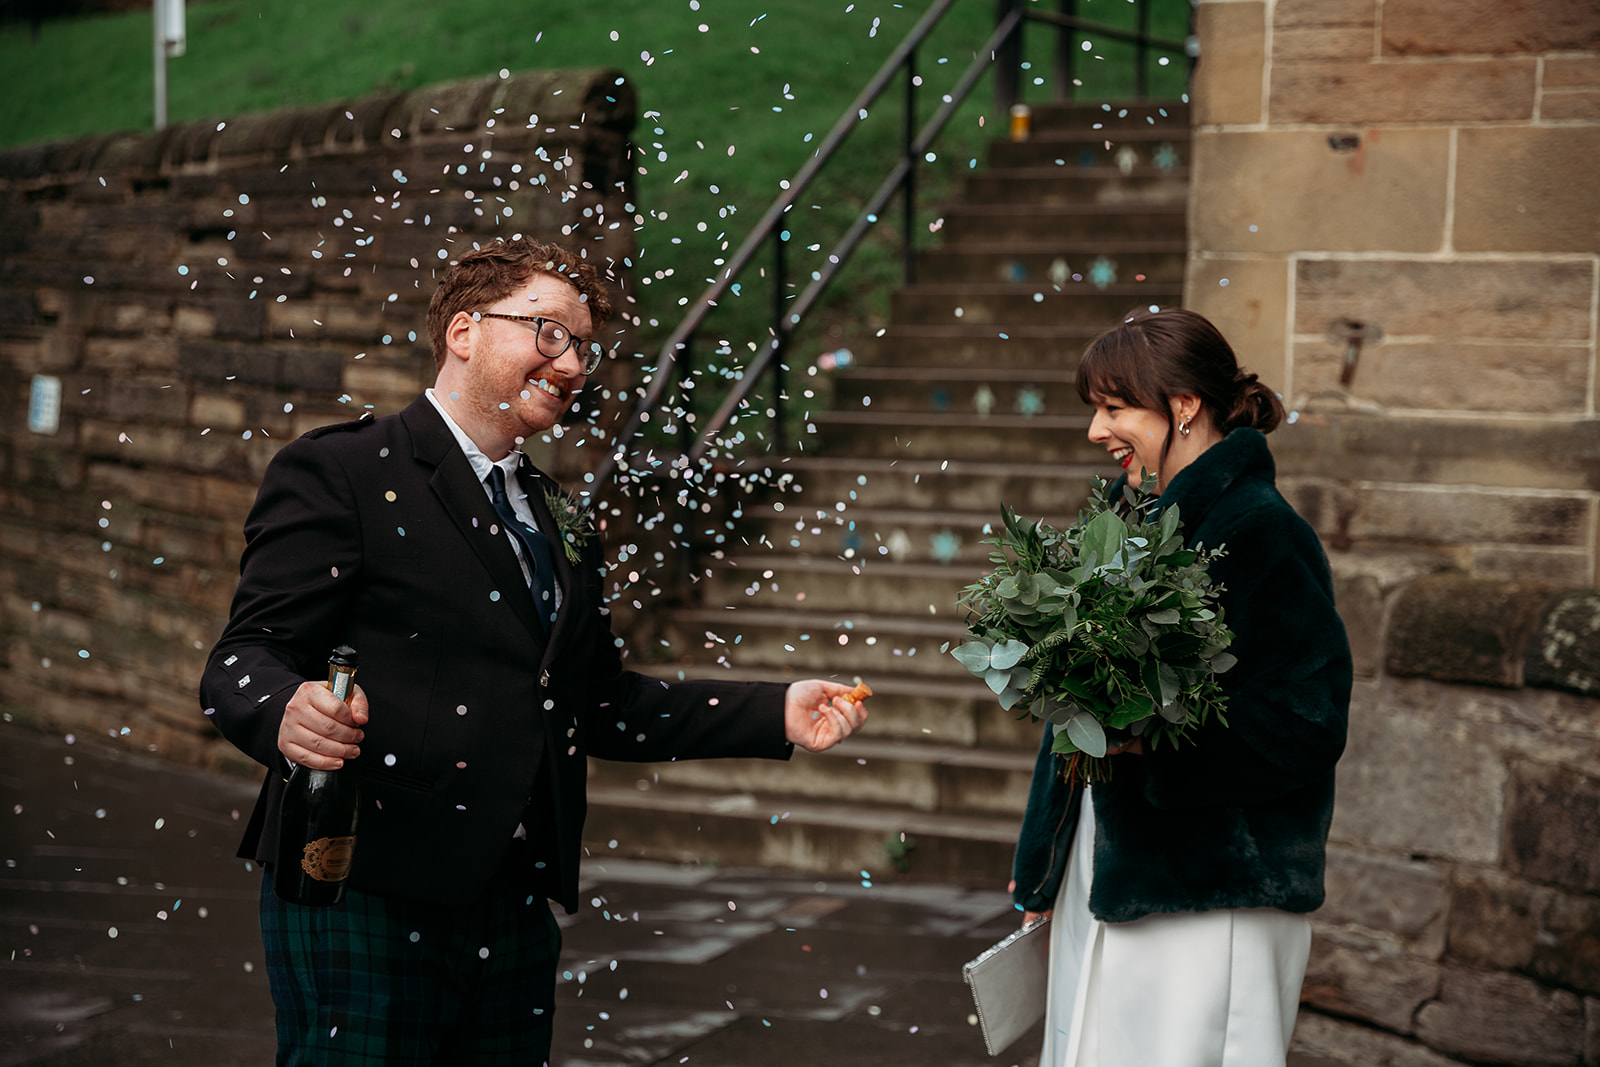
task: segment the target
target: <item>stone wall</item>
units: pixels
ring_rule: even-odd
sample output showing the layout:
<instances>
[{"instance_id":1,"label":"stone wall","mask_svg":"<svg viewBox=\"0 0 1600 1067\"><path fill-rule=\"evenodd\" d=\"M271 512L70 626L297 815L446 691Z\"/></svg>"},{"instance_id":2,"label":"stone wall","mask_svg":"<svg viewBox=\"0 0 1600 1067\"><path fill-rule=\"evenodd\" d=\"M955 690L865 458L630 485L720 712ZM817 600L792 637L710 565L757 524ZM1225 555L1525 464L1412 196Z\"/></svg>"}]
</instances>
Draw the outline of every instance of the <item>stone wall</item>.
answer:
<instances>
[{"instance_id":1,"label":"stone wall","mask_svg":"<svg viewBox=\"0 0 1600 1067\"><path fill-rule=\"evenodd\" d=\"M1600 420L1597 416L1596 329L1600 233L1600 5L1578 0L1236 0L1207 0L1196 11L1203 52L1193 93L1196 120L1186 303L1219 321L1246 361L1284 394L1298 418L1275 445L1292 499L1332 544L1348 547L1430 546L1469 573L1577 584L1594 583L1600 522ZM1361 337L1347 382L1341 382L1352 335Z\"/></svg>"},{"instance_id":2,"label":"stone wall","mask_svg":"<svg viewBox=\"0 0 1600 1067\"><path fill-rule=\"evenodd\" d=\"M1246 363L1283 393L1294 421L1272 436L1283 487L1328 543L1358 669L1349 746L1340 766L1326 905L1320 913L1297 1039L1297 1065L1600 1064L1600 706L1593 683L1600 665L1600 598L1593 592L1600 521L1600 420L1597 416L1596 323L1600 308L1600 6L1575 0L1201 0L1186 304L1217 320Z\"/></svg>"},{"instance_id":3,"label":"stone wall","mask_svg":"<svg viewBox=\"0 0 1600 1067\"><path fill-rule=\"evenodd\" d=\"M200 718L194 694L204 655L221 629L236 580L242 523L265 465L278 446L312 426L401 407L434 378L424 314L440 271L471 243L520 232L565 242L613 273L625 294L635 225L628 137L637 110L632 90L615 72L569 71L472 80L320 107L0 152L0 662L0 707L53 728L101 731L190 762L236 760ZM61 395L59 426L30 428L30 402L37 376L55 380ZM568 475L599 449L551 448L548 439L530 446L540 463ZM566 430L588 437L593 406L572 416ZM617 328L634 321L624 294Z\"/></svg>"}]
</instances>

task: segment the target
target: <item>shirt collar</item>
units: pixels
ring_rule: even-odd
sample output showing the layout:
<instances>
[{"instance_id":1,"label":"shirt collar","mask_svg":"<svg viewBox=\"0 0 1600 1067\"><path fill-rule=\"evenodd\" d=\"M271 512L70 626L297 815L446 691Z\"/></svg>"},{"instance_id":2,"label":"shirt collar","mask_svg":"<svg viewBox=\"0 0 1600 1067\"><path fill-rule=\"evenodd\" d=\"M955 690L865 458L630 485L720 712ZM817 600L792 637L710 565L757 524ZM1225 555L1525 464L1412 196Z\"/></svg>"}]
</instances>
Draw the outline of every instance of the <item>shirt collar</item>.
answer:
<instances>
[{"instance_id":1,"label":"shirt collar","mask_svg":"<svg viewBox=\"0 0 1600 1067\"><path fill-rule=\"evenodd\" d=\"M427 388L424 394L438 412L461 448L479 481L486 481L492 468L497 465L505 472L508 482L514 484L515 474L524 456L520 451L512 450L502 460L494 461L489 459L450 415L431 388Z\"/></svg>"}]
</instances>

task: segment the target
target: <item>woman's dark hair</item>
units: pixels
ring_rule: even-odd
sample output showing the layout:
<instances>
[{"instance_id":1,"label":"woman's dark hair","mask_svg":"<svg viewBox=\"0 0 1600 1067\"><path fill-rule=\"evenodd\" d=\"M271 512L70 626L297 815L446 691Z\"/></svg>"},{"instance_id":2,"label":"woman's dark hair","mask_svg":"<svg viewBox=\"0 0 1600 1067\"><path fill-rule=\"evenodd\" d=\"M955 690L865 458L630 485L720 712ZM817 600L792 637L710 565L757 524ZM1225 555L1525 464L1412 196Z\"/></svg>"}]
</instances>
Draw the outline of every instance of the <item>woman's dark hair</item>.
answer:
<instances>
[{"instance_id":1,"label":"woman's dark hair","mask_svg":"<svg viewBox=\"0 0 1600 1067\"><path fill-rule=\"evenodd\" d=\"M1092 405L1095 397L1117 397L1126 404L1158 412L1166 418L1169 431L1162 455L1165 460L1174 433L1171 398L1182 395L1198 396L1217 431L1224 436L1236 428L1249 427L1269 434L1285 417L1282 402L1255 374L1242 372L1231 346L1211 322L1195 312L1179 308L1156 310L1141 308L1127 314L1120 323L1091 340L1078 366L1076 384L1081 400Z\"/></svg>"}]
</instances>

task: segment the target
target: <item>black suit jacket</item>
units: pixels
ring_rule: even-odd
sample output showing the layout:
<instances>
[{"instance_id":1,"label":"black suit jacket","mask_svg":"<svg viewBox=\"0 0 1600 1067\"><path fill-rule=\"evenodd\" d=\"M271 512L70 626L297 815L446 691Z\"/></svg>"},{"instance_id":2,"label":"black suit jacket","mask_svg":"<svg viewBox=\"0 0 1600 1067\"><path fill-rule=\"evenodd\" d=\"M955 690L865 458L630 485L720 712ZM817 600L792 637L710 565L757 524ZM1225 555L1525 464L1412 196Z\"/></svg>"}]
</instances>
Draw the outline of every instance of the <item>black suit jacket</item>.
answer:
<instances>
[{"instance_id":1,"label":"black suit jacket","mask_svg":"<svg viewBox=\"0 0 1600 1067\"><path fill-rule=\"evenodd\" d=\"M325 679L331 649L349 643L361 656L357 680L370 700L370 719L355 767L364 794L350 884L356 889L446 904L472 901L501 864L519 822L525 823L544 868L524 872L530 883L575 911L588 753L616 761L735 756L786 758L782 684L661 681L624 670L602 595L605 566L597 537L588 538L575 565L551 538L562 604L548 637L540 627L515 553L466 457L426 396L397 415L320 428L284 447L270 463L245 526L246 546L229 622L209 659L201 684L202 707L229 740L269 769L239 855L271 863L277 846L277 814L287 766L276 745L285 705L302 681ZM542 496L549 479L525 464L521 474L541 530L555 530Z\"/></svg>"}]
</instances>

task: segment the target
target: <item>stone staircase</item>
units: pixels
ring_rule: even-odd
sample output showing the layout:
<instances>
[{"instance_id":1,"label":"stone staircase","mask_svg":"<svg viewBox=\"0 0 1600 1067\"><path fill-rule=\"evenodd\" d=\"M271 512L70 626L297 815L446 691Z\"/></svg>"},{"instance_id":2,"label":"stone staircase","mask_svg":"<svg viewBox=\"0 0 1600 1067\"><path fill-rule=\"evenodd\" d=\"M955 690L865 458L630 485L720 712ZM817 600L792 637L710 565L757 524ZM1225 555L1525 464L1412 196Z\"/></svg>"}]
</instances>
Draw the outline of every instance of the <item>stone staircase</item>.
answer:
<instances>
[{"instance_id":1,"label":"stone staircase","mask_svg":"<svg viewBox=\"0 0 1600 1067\"><path fill-rule=\"evenodd\" d=\"M773 459L772 470L792 475L786 490L745 506L735 548L702 561L698 606L664 613L656 621L680 662L651 668L664 677L865 679L874 689L869 728L828 754L797 753L792 761L694 761L661 765L591 763L588 839L591 851L879 877L889 873L1004 885L1041 727L1003 711L987 688L938 649L966 632L958 591L988 569L985 537L1003 502L1028 515L1068 522L1082 505L1091 474L1116 474L1103 450L1084 440L1089 418L1073 387L1076 359L1086 341L1135 304L1177 304L1182 296L1190 125L1185 104L1038 106L1031 140L991 144L988 166L944 212L943 246L919 255L916 281L893 294L891 325L872 350L834 375L831 407L809 414L815 433L805 452Z\"/></svg>"}]
</instances>

